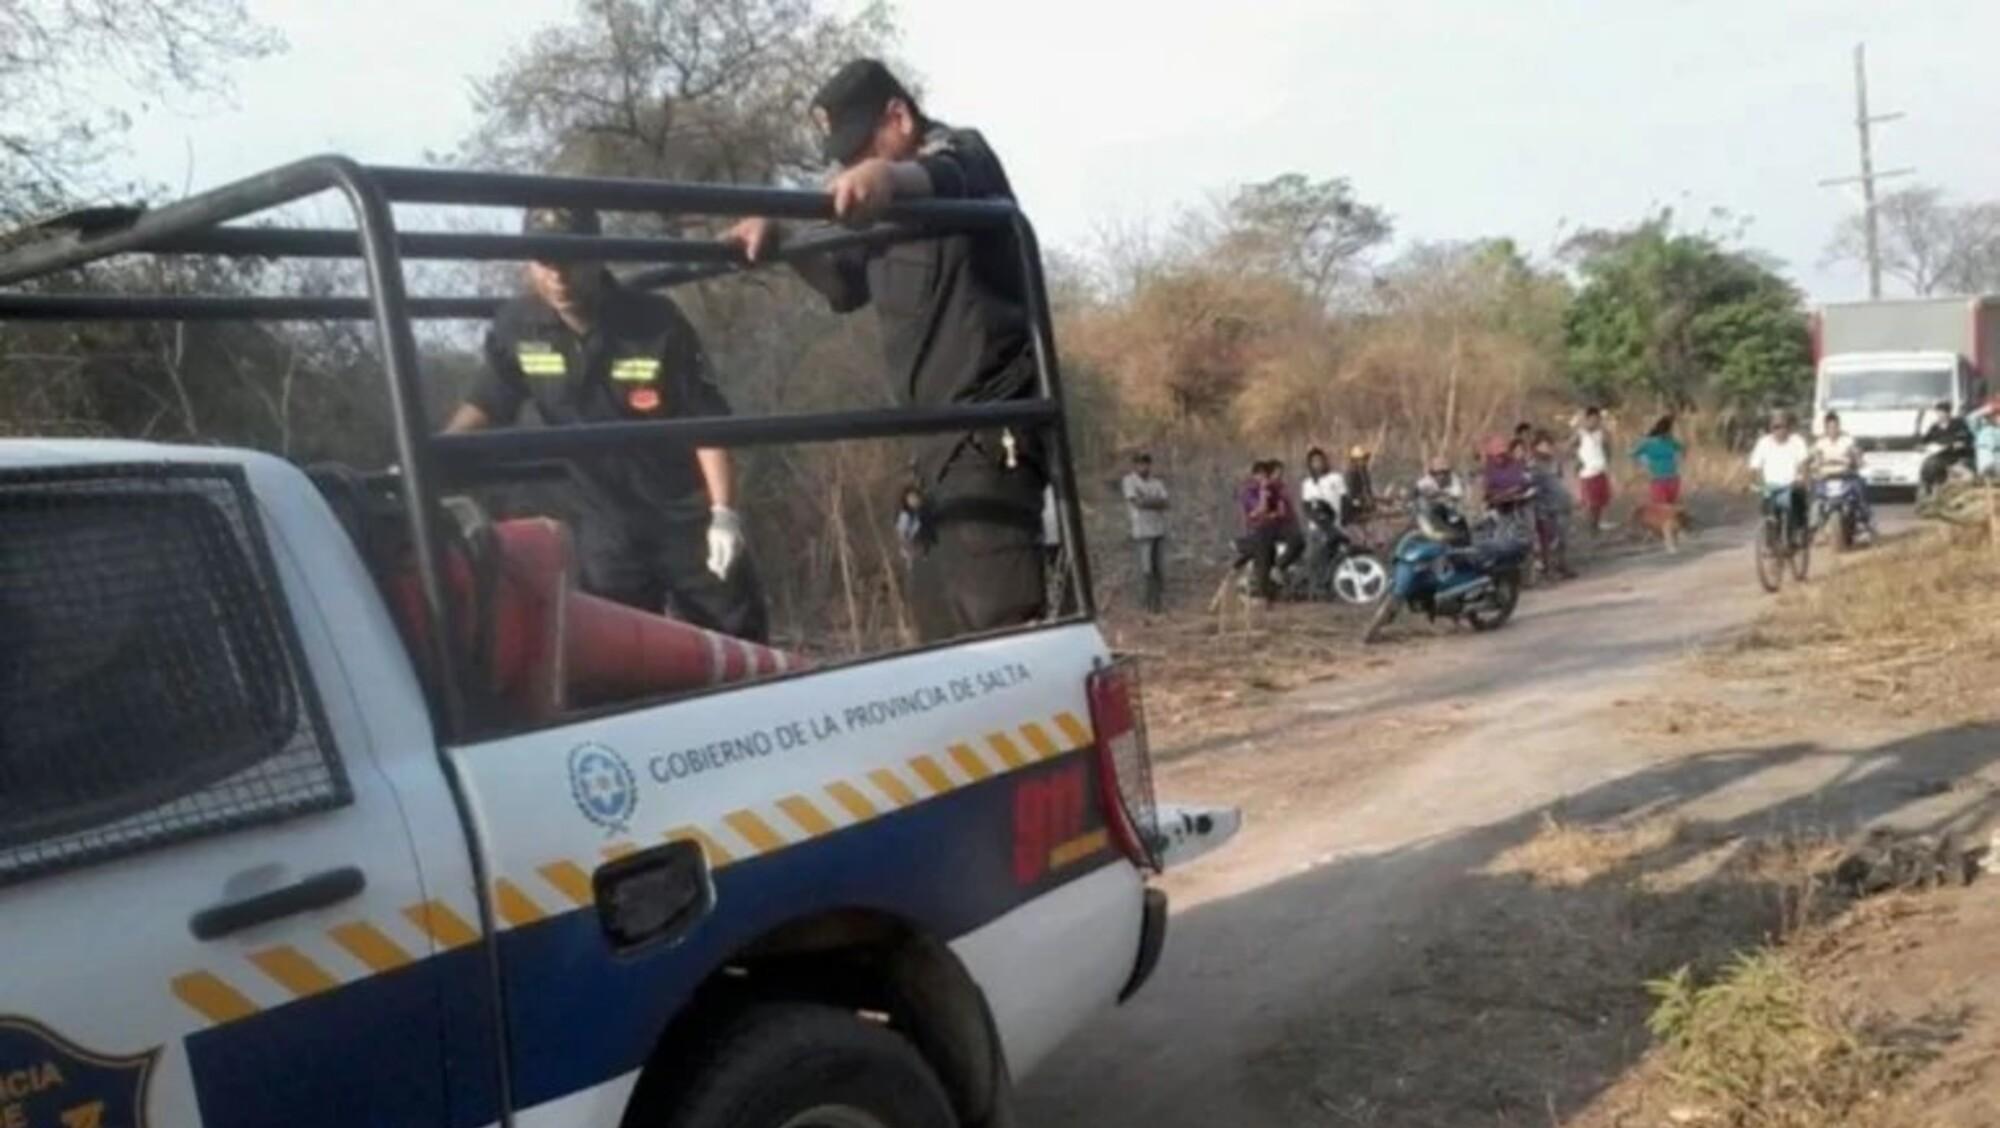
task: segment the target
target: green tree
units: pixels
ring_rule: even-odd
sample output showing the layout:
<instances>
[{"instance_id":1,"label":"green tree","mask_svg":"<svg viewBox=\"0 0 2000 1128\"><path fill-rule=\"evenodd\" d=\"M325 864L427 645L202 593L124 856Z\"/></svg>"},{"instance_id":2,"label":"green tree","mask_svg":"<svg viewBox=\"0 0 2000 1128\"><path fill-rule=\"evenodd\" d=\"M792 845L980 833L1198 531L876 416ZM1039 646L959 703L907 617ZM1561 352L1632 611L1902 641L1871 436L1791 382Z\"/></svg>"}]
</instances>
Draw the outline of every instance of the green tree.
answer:
<instances>
[{"instance_id":1,"label":"green tree","mask_svg":"<svg viewBox=\"0 0 2000 1128\"><path fill-rule=\"evenodd\" d=\"M1755 255L1726 248L1707 235L1674 232L1671 213L1663 211L1626 230L1584 232L1566 246L1583 283L1565 318L1566 372L1571 385L1587 399L1609 403L1640 396L1674 407L1754 408L1768 402L1794 399L1809 382L1811 370L1807 329L1797 290Z\"/></svg>"}]
</instances>

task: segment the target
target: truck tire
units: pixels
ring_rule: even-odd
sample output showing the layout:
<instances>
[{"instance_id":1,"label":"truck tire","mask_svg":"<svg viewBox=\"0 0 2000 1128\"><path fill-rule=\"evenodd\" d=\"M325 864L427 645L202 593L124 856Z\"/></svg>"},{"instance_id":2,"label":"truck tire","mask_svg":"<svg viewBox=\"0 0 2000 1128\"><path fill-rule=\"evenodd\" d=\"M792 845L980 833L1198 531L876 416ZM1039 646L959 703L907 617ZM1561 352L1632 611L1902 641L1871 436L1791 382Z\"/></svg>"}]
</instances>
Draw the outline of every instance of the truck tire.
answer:
<instances>
[{"instance_id":1,"label":"truck tire","mask_svg":"<svg viewBox=\"0 0 2000 1128\"><path fill-rule=\"evenodd\" d=\"M836 1008L807 1004L774 1004L750 1007L708 1041L703 1051L677 1067L687 1080L674 1085L666 1107L638 1123L670 1128L956 1128L957 1119L943 1086L913 1045L890 1029Z\"/></svg>"}]
</instances>

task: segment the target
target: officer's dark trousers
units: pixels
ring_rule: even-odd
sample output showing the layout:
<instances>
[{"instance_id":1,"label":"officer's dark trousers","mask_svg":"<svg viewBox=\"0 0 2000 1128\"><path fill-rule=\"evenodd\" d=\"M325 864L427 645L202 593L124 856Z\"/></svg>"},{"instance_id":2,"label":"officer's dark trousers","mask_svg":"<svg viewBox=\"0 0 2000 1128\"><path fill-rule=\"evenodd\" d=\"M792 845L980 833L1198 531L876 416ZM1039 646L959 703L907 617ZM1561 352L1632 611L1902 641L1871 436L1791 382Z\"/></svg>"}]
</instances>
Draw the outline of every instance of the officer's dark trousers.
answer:
<instances>
[{"instance_id":1,"label":"officer's dark trousers","mask_svg":"<svg viewBox=\"0 0 2000 1128\"><path fill-rule=\"evenodd\" d=\"M769 629L762 585L747 552L735 561L727 581L719 579L707 568L707 515L704 510L699 517L671 518L651 528L630 531L595 528L581 542L584 591L651 613L666 612L695 625L759 643L768 641Z\"/></svg>"},{"instance_id":2,"label":"officer's dark trousers","mask_svg":"<svg viewBox=\"0 0 2000 1128\"><path fill-rule=\"evenodd\" d=\"M1043 492L1046 481L1037 459L1021 458L1009 469L993 441L962 447L938 476L928 475L926 513L935 541L912 565L910 587L912 610L921 640L928 642L1034 621L1043 615L1046 601L1044 561L1040 545Z\"/></svg>"}]
</instances>

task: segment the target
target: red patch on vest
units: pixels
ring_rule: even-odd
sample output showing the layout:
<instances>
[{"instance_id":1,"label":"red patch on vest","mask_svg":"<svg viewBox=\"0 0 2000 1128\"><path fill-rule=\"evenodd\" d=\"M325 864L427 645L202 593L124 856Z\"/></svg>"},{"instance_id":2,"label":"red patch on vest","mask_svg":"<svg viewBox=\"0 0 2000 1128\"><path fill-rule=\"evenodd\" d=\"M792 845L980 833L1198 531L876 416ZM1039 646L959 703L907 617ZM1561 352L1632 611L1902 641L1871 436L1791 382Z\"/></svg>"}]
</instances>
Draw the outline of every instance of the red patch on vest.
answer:
<instances>
[{"instance_id":1,"label":"red patch on vest","mask_svg":"<svg viewBox=\"0 0 2000 1128\"><path fill-rule=\"evenodd\" d=\"M650 412L658 409L661 402L661 397L656 389L649 387L639 387L631 390L628 394L628 404L637 411Z\"/></svg>"}]
</instances>

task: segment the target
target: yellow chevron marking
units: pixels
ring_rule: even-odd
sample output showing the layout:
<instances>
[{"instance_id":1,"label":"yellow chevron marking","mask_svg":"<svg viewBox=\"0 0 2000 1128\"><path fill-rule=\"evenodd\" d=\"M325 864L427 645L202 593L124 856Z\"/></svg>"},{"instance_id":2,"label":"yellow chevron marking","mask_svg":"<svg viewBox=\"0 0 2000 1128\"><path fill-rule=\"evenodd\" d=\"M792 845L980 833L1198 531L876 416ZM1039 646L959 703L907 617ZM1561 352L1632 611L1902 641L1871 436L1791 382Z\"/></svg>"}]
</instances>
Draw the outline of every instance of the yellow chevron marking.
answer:
<instances>
[{"instance_id":1,"label":"yellow chevron marking","mask_svg":"<svg viewBox=\"0 0 2000 1128\"><path fill-rule=\"evenodd\" d=\"M445 903L437 900L430 900L406 907L403 911L409 921L432 938L443 949L457 948L476 941L478 937L477 931Z\"/></svg>"},{"instance_id":2,"label":"yellow chevron marking","mask_svg":"<svg viewBox=\"0 0 2000 1128\"><path fill-rule=\"evenodd\" d=\"M753 811L744 809L726 815L724 821L759 853L768 853L782 848L786 841L772 827Z\"/></svg>"},{"instance_id":3,"label":"yellow chevron marking","mask_svg":"<svg viewBox=\"0 0 2000 1128\"><path fill-rule=\"evenodd\" d=\"M876 817L880 811L869 799L853 786L845 782L834 782L825 788L826 792L844 809L857 820L866 820Z\"/></svg>"},{"instance_id":4,"label":"yellow chevron marking","mask_svg":"<svg viewBox=\"0 0 2000 1128\"><path fill-rule=\"evenodd\" d=\"M830 833L836 828L825 814L809 800L799 795L793 795L777 800L777 806L809 836L818 836Z\"/></svg>"},{"instance_id":5,"label":"yellow chevron marking","mask_svg":"<svg viewBox=\"0 0 2000 1128\"><path fill-rule=\"evenodd\" d=\"M663 836L666 840L671 841L686 839L696 842L704 852L711 870L719 868L734 862L733 855L714 838L698 827L689 825L667 831Z\"/></svg>"},{"instance_id":6,"label":"yellow chevron marking","mask_svg":"<svg viewBox=\"0 0 2000 1128\"><path fill-rule=\"evenodd\" d=\"M559 861L539 867L537 871L545 881L558 890L574 904L581 907L590 905L594 899L590 878L578 865L569 861Z\"/></svg>"},{"instance_id":7,"label":"yellow chevron marking","mask_svg":"<svg viewBox=\"0 0 2000 1128\"><path fill-rule=\"evenodd\" d=\"M357 960L375 972L386 972L409 964L413 959L406 951L373 925L366 922L357 921L336 926L328 931L332 939Z\"/></svg>"},{"instance_id":8,"label":"yellow chevron marking","mask_svg":"<svg viewBox=\"0 0 2000 1128\"><path fill-rule=\"evenodd\" d=\"M893 772L886 769L877 769L869 773L869 780L898 807L913 805L918 801L918 796Z\"/></svg>"},{"instance_id":9,"label":"yellow chevron marking","mask_svg":"<svg viewBox=\"0 0 2000 1128\"><path fill-rule=\"evenodd\" d=\"M944 794L953 789L954 785L949 777L938 763L926 754L911 758L909 765L923 783L935 794Z\"/></svg>"},{"instance_id":10,"label":"yellow chevron marking","mask_svg":"<svg viewBox=\"0 0 2000 1128\"><path fill-rule=\"evenodd\" d=\"M601 848L600 853L607 861L614 861L638 852L639 848L637 843L626 841L620 841Z\"/></svg>"},{"instance_id":11,"label":"yellow chevron marking","mask_svg":"<svg viewBox=\"0 0 2000 1128\"><path fill-rule=\"evenodd\" d=\"M177 998L215 1024L219 1025L257 1014L260 1008L237 990L207 971L195 971L176 976L171 982L171 989Z\"/></svg>"},{"instance_id":12,"label":"yellow chevron marking","mask_svg":"<svg viewBox=\"0 0 2000 1128\"><path fill-rule=\"evenodd\" d=\"M518 885L504 877L495 882L495 910L501 919L514 926L521 926L534 923L545 918L546 914Z\"/></svg>"},{"instance_id":13,"label":"yellow chevron marking","mask_svg":"<svg viewBox=\"0 0 2000 1128\"><path fill-rule=\"evenodd\" d=\"M1031 759L1010 736L1000 731L987 735L987 743L1009 769L1022 767L1030 763Z\"/></svg>"},{"instance_id":14,"label":"yellow chevron marking","mask_svg":"<svg viewBox=\"0 0 2000 1128\"><path fill-rule=\"evenodd\" d=\"M1030 722L1021 726L1021 732L1038 759L1047 759L1060 755L1063 750L1049 734L1047 730L1038 723Z\"/></svg>"},{"instance_id":15,"label":"yellow chevron marking","mask_svg":"<svg viewBox=\"0 0 2000 1128\"><path fill-rule=\"evenodd\" d=\"M1087 747L1094 743L1093 731L1073 713L1065 711L1057 715L1054 720L1058 728L1071 743L1072 749Z\"/></svg>"},{"instance_id":16,"label":"yellow chevron marking","mask_svg":"<svg viewBox=\"0 0 2000 1128\"><path fill-rule=\"evenodd\" d=\"M1061 868L1102 851L1109 844L1106 830L1098 829L1059 844L1050 850L1049 865L1051 869Z\"/></svg>"},{"instance_id":17,"label":"yellow chevron marking","mask_svg":"<svg viewBox=\"0 0 2000 1128\"><path fill-rule=\"evenodd\" d=\"M267 975L298 998L303 998L333 989L339 985L335 979L308 956L290 945L278 945L273 947L250 953L248 958Z\"/></svg>"},{"instance_id":18,"label":"yellow chevron marking","mask_svg":"<svg viewBox=\"0 0 2000 1128\"><path fill-rule=\"evenodd\" d=\"M984 780L993 776L993 770L975 750L967 744L952 744L948 750L953 761L975 782Z\"/></svg>"}]
</instances>

